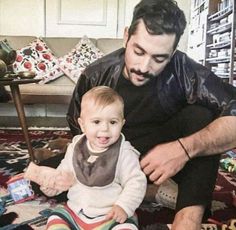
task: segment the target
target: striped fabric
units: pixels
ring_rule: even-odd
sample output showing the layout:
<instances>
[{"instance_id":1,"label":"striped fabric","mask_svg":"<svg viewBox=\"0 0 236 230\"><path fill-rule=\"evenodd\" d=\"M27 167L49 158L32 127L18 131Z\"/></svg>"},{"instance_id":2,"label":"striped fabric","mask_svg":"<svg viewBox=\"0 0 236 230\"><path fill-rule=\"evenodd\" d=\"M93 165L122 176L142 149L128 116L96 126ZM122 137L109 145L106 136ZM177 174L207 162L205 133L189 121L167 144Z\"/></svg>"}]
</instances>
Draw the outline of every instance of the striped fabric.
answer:
<instances>
[{"instance_id":1,"label":"striped fabric","mask_svg":"<svg viewBox=\"0 0 236 230\"><path fill-rule=\"evenodd\" d=\"M66 206L64 207L59 207L54 210L48 220L47 226L47 230L70 230L68 229L75 230L122 230L138 230L137 220L136 216L132 217L133 218L128 218L124 224L120 224L112 220L107 221L104 216L94 218L90 218L81 213L77 215L70 209Z\"/></svg>"}]
</instances>

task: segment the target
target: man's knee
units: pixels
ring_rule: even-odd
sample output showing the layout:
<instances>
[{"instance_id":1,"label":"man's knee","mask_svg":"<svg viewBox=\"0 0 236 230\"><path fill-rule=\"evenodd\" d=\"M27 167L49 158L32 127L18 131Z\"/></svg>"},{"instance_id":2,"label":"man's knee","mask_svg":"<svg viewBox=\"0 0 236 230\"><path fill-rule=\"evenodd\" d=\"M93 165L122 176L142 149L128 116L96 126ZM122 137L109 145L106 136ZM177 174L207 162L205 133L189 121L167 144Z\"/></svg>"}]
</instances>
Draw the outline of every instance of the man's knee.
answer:
<instances>
[{"instance_id":1,"label":"man's knee","mask_svg":"<svg viewBox=\"0 0 236 230\"><path fill-rule=\"evenodd\" d=\"M200 130L201 129L205 127L216 118L215 114L212 111L205 107L197 105L189 105L182 109L178 114L178 120L181 126L181 128L183 136L189 135Z\"/></svg>"},{"instance_id":2,"label":"man's knee","mask_svg":"<svg viewBox=\"0 0 236 230\"><path fill-rule=\"evenodd\" d=\"M177 212L172 226L172 229L184 229L182 230L189 229L187 230L192 229L190 230L200 229L201 227L202 220L204 211L204 207L199 205L195 206L190 206L182 209Z\"/></svg>"}]
</instances>

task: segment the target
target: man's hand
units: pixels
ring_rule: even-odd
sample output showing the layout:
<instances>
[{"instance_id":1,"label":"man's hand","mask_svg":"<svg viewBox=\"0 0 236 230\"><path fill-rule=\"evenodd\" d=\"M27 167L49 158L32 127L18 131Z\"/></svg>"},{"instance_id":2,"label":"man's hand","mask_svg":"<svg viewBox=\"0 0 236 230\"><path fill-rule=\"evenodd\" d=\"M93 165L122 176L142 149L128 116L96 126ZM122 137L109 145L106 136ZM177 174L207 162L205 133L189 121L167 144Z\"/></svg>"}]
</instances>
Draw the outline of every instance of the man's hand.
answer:
<instances>
[{"instance_id":1,"label":"man's hand","mask_svg":"<svg viewBox=\"0 0 236 230\"><path fill-rule=\"evenodd\" d=\"M161 144L156 146L151 150L148 153L141 161L141 166L145 174L149 176L149 179L155 183L156 185L160 185L161 184L169 178L173 176L181 170L184 166L188 160L189 160L180 144L179 145L178 141L174 141L169 143Z\"/></svg>"},{"instance_id":2,"label":"man's hand","mask_svg":"<svg viewBox=\"0 0 236 230\"><path fill-rule=\"evenodd\" d=\"M126 213L120 206L116 205L114 205L111 210L110 210L106 216L106 220L108 220L112 219L119 223L124 223L126 221L127 217L128 217Z\"/></svg>"}]
</instances>

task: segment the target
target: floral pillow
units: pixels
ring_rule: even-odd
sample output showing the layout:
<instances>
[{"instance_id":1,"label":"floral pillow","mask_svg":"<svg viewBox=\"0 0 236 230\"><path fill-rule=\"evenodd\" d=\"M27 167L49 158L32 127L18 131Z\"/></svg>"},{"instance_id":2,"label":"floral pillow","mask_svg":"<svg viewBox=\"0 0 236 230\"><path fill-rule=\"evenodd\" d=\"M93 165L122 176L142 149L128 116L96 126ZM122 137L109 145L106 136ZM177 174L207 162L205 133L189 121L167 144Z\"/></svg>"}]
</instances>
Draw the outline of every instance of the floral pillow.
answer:
<instances>
[{"instance_id":1,"label":"floral pillow","mask_svg":"<svg viewBox=\"0 0 236 230\"><path fill-rule=\"evenodd\" d=\"M77 82L81 74L86 67L93 62L103 56L103 54L92 42L87 36L84 36L74 48L67 54L59 59L60 65L60 67L67 76L75 83Z\"/></svg>"},{"instance_id":2,"label":"floral pillow","mask_svg":"<svg viewBox=\"0 0 236 230\"><path fill-rule=\"evenodd\" d=\"M58 78L64 74L62 70L60 69L58 60L54 55L42 38L37 38L36 40L32 41L29 45L18 50L17 51L17 55L16 60L13 64L13 71L16 73L22 71L33 71L37 74L36 75L35 79L40 79L42 80L38 83L44 84L57 78Z\"/></svg>"}]
</instances>

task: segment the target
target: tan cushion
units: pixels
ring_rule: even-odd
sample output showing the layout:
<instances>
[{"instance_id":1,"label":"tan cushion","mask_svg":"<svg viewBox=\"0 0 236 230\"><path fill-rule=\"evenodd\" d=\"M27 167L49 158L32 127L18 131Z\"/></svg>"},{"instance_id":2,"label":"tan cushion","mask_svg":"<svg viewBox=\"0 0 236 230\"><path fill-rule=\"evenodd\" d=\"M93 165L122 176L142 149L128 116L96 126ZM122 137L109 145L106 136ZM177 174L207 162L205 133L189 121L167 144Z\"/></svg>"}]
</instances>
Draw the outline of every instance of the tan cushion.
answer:
<instances>
[{"instance_id":1,"label":"tan cushion","mask_svg":"<svg viewBox=\"0 0 236 230\"><path fill-rule=\"evenodd\" d=\"M48 38L44 38L49 47L54 53L57 57L61 57L63 56L73 49L80 40L82 38L76 37L78 38L68 38L62 37L60 38L50 37ZM95 45L96 45L96 39L90 39Z\"/></svg>"},{"instance_id":2,"label":"tan cushion","mask_svg":"<svg viewBox=\"0 0 236 230\"><path fill-rule=\"evenodd\" d=\"M57 83L58 84L51 85L53 84L46 84L42 85L38 84L25 84L19 85L21 96L23 103L28 104L32 104L36 103L43 104L69 104L75 85L73 82L66 77L56 79ZM5 86L6 90L10 93L11 93L10 87L9 86Z\"/></svg>"},{"instance_id":3,"label":"tan cushion","mask_svg":"<svg viewBox=\"0 0 236 230\"><path fill-rule=\"evenodd\" d=\"M122 47L123 45L123 39L107 38L101 38L97 39L97 47L105 54L111 53L112 52Z\"/></svg>"},{"instance_id":4,"label":"tan cushion","mask_svg":"<svg viewBox=\"0 0 236 230\"><path fill-rule=\"evenodd\" d=\"M8 36L0 35L0 40L8 39L7 40L10 46L14 49L19 49L26 46L31 42L37 38L33 36Z\"/></svg>"},{"instance_id":5,"label":"tan cushion","mask_svg":"<svg viewBox=\"0 0 236 230\"><path fill-rule=\"evenodd\" d=\"M19 85L20 90L21 94L34 95L71 95L74 89L75 85L70 79L64 76L65 77L60 78L55 81L51 82L55 84L43 84L45 85L37 84L25 84ZM7 86L5 87L8 92L10 92L10 88L11 87Z\"/></svg>"}]
</instances>

